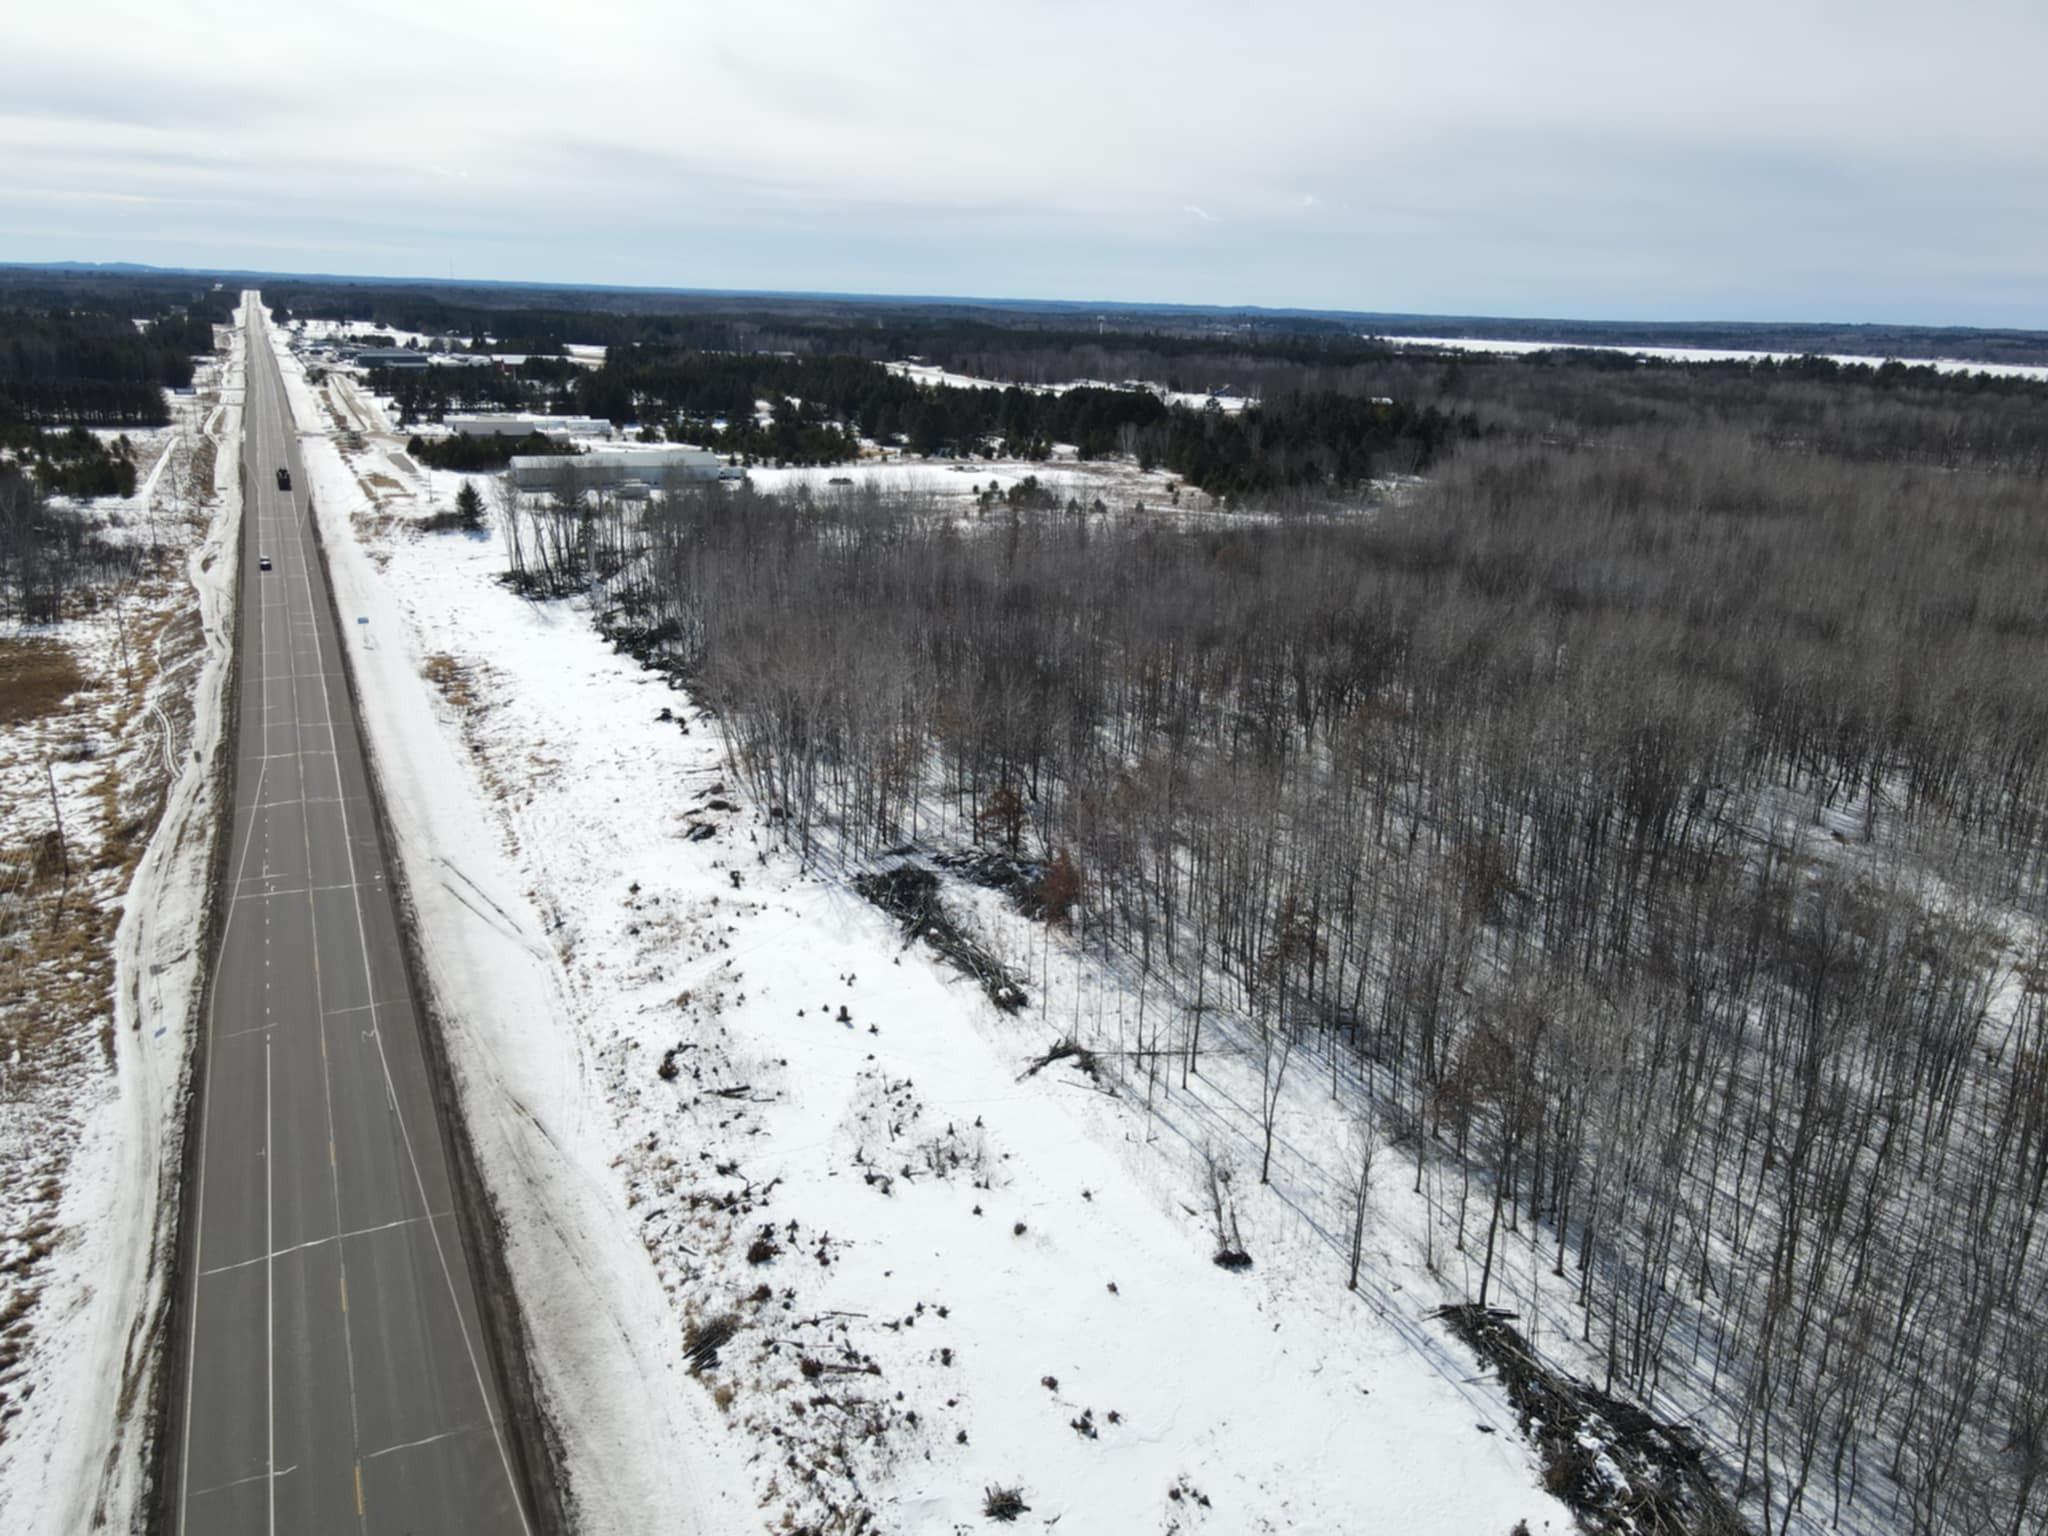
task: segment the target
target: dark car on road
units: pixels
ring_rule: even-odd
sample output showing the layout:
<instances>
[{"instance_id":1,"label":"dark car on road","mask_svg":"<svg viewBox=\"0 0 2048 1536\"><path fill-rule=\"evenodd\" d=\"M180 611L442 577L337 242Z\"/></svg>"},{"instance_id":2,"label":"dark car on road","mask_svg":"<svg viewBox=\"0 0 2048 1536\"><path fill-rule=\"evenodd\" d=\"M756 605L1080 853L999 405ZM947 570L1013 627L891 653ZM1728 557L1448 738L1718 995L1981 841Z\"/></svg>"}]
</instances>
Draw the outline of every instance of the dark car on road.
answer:
<instances>
[{"instance_id":1,"label":"dark car on road","mask_svg":"<svg viewBox=\"0 0 2048 1536\"><path fill-rule=\"evenodd\" d=\"M269 556L265 555L259 557L259 570L266 572L272 570L272 562Z\"/></svg>"},{"instance_id":2,"label":"dark car on road","mask_svg":"<svg viewBox=\"0 0 2048 1536\"><path fill-rule=\"evenodd\" d=\"M289 469L280 466L276 471L276 481L278 489L288 492L291 488L291 479Z\"/></svg>"}]
</instances>

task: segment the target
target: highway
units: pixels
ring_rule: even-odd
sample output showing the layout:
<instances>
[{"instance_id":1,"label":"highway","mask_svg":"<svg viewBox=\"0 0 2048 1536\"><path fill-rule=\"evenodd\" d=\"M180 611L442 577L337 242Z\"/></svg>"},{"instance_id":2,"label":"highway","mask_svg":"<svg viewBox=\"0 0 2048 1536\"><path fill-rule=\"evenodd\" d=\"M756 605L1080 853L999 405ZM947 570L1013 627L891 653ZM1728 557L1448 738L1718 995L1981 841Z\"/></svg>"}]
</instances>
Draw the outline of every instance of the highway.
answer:
<instances>
[{"instance_id":1,"label":"highway","mask_svg":"<svg viewBox=\"0 0 2048 1536\"><path fill-rule=\"evenodd\" d=\"M184 1370L172 1387L169 1528L181 1533L518 1533L531 1528L479 1319L476 1285L452 1209L452 1189L353 708L341 670L338 624L309 523L306 477L263 313L248 294L239 701L232 828L221 896L226 908L205 1017L204 1065L196 1097L197 1180L187 1197ZM278 489L278 468L289 469L293 490Z\"/></svg>"}]
</instances>

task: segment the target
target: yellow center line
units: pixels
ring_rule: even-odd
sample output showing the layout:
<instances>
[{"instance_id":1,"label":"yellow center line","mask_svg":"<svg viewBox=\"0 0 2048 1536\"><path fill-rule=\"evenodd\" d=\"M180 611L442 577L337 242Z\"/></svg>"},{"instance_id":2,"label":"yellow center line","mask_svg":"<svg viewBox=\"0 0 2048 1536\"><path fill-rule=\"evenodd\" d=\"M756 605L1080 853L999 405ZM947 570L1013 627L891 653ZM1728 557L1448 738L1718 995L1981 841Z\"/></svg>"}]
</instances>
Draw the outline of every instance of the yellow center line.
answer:
<instances>
[{"instance_id":1,"label":"yellow center line","mask_svg":"<svg viewBox=\"0 0 2048 1536\"><path fill-rule=\"evenodd\" d=\"M359 1519L363 1517L365 1511L361 1469L360 1463L355 1463L354 1473L356 1500L356 1508Z\"/></svg>"},{"instance_id":2,"label":"yellow center line","mask_svg":"<svg viewBox=\"0 0 2048 1536\"><path fill-rule=\"evenodd\" d=\"M348 1310L348 1305L345 1273L339 1280L341 1308L345 1314Z\"/></svg>"}]
</instances>

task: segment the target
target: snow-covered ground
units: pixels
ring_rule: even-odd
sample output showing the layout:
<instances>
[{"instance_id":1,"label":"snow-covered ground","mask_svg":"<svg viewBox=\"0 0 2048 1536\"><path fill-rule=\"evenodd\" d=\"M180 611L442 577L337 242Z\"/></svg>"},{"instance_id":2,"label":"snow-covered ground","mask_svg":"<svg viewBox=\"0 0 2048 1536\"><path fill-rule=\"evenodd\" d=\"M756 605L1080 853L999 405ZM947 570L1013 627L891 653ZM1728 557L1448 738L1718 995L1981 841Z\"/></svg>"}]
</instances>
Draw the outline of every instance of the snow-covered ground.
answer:
<instances>
[{"instance_id":1,"label":"snow-covered ground","mask_svg":"<svg viewBox=\"0 0 2048 1536\"><path fill-rule=\"evenodd\" d=\"M1380 1531L1475 1534L1566 1529L1496 1387L1424 1317L1447 1294L1417 1264L1399 1176L1375 1199L1370 1283L1351 1295L1326 1239L1331 1213L1259 1188L1242 1140L1242 1062L1156 1115L1065 1061L1030 1070L1085 1006L1099 1018L1111 994L1062 941L1035 965L1053 984L1027 1014L1003 1015L826 870L800 868L731 776L717 721L603 642L578 603L532 604L502 587L496 538L428 534L369 505L372 478L323 436L306 451L346 625L471 1136L498 1199L544 1395L566 1444L572 1494L587 1530L977 1529L989 1489L1019 1488L1030 1523L1084 1532ZM1242 1274L1218 1269L1205 1149L1235 1171L1223 1191L1257 1264ZM448 503L460 477L413 472L406 513ZM330 420L287 361L301 425ZM1290 1134L1323 1135L1328 1117L1309 1115Z\"/></svg>"},{"instance_id":2,"label":"snow-covered ground","mask_svg":"<svg viewBox=\"0 0 2048 1536\"><path fill-rule=\"evenodd\" d=\"M1669 346L1625 346L1576 342L1410 336L1371 336L1367 338L1399 347L1416 347L1517 355L1563 349L1567 350L1608 352L1680 362L1757 361L1783 362L1795 359L1800 353ZM2048 366L1992 363L1960 359L1893 359L1875 355L1829 354L1828 359L1838 364L1877 367L1889 361L1900 361L1910 366L1932 366L1937 372L2048 380Z\"/></svg>"},{"instance_id":3,"label":"snow-covered ground","mask_svg":"<svg viewBox=\"0 0 2048 1536\"><path fill-rule=\"evenodd\" d=\"M365 321L304 317L293 320L288 328L295 341L306 346L355 345L419 349L428 353L430 361L470 364L476 356L486 356L502 366L515 367L527 361L530 354L498 351L476 354L467 352L470 336L427 333ZM608 349L601 345L566 344L562 353L566 360L588 368L601 367ZM435 345L443 343L448 350L434 352Z\"/></svg>"},{"instance_id":4,"label":"snow-covered ground","mask_svg":"<svg viewBox=\"0 0 2048 1536\"><path fill-rule=\"evenodd\" d=\"M10 845L53 821L44 775L56 793L73 867L71 949L53 960L11 948L5 959L43 1008L0 1067L0 1313L8 1314L9 1363L0 1377L0 1528L61 1536L93 1528L135 1529L144 1505L147 1435L176 1208L177 1117L185 1089L219 791L217 774L239 514L240 357L203 372L200 393L173 398L181 422L166 431L133 434L145 472L135 498L93 505L126 541L149 538L174 552L169 567L135 582L102 611L24 637L61 643L77 658L83 686L57 713L0 730L0 804Z\"/></svg>"},{"instance_id":5,"label":"snow-covered ground","mask_svg":"<svg viewBox=\"0 0 2048 1536\"><path fill-rule=\"evenodd\" d=\"M790 468L750 468L746 478L758 489L777 493L805 485L817 492L872 489L893 494L914 494L969 503L991 487L1004 494L1030 478L1063 503L1071 498L1086 506L1101 498L1109 506L1168 505L1179 486L1182 501L1208 503L1207 495L1182 485L1178 476L1164 470L1142 471L1129 462L1061 460L1033 463L1011 460L938 462L907 457L831 466Z\"/></svg>"},{"instance_id":6,"label":"snow-covered ground","mask_svg":"<svg viewBox=\"0 0 2048 1536\"><path fill-rule=\"evenodd\" d=\"M372 338L380 338L374 344L381 347L428 347L437 339L434 335L359 320L349 321L307 317L291 321L291 330L309 344L335 342L372 345Z\"/></svg>"},{"instance_id":7,"label":"snow-covered ground","mask_svg":"<svg viewBox=\"0 0 2048 1536\"><path fill-rule=\"evenodd\" d=\"M1168 404L1198 410L1214 407L1227 414L1236 414L1257 403L1257 398L1238 393L1209 394L1200 392L1172 391L1160 390L1160 395Z\"/></svg>"},{"instance_id":8,"label":"snow-covered ground","mask_svg":"<svg viewBox=\"0 0 2048 1536\"><path fill-rule=\"evenodd\" d=\"M948 371L938 365L907 361L884 363L885 371L926 386L971 389L998 389L1019 388L1033 394L1058 394L1080 385L1082 381L1054 384L1028 384L990 379Z\"/></svg>"},{"instance_id":9,"label":"snow-covered ground","mask_svg":"<svg viewBox=\"0 0 2048 1536\"><path fill-rule=\"evenodd\" d=\"M1048 384L1028 384L989 379L947 371L937 365L900 361L884 364L887 371L929 387L988 389L1020 388L1036 394L1059 394L1078 388L1125 389L1132 385L1100 380L1080 379ZM1202 409L1212 404L1223 411L1234 413L1256 403L1256 399L1237 393L1210 394L1205 392L1171 391L1157 384L1147 383L1141 386L1171 405Z\"/></svg>"}]
</instances>

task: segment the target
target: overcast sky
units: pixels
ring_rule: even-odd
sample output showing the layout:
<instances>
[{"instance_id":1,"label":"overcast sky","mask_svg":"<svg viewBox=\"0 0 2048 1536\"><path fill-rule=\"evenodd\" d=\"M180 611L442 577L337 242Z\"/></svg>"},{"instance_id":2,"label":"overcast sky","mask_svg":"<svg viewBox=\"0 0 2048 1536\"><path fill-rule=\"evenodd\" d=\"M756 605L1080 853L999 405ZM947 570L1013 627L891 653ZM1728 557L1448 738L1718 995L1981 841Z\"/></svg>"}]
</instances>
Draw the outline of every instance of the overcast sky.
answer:
<instances>
[{"instance_id":1,"label":"overcast sky","mask_svg":"<svg viewBox=\"0 0 2048 1536\"><path fill-rule=\"evenodd\" d=\"M1711 5L1509 0L1254 0L726 0L726 4L435 0L47 2L14 6L0 30L0 261L83 260L448 277L1595 317L1878 320L2048 326L2048 5L2038 0L1721 0Z\"/></svg>"}]
</instances>

